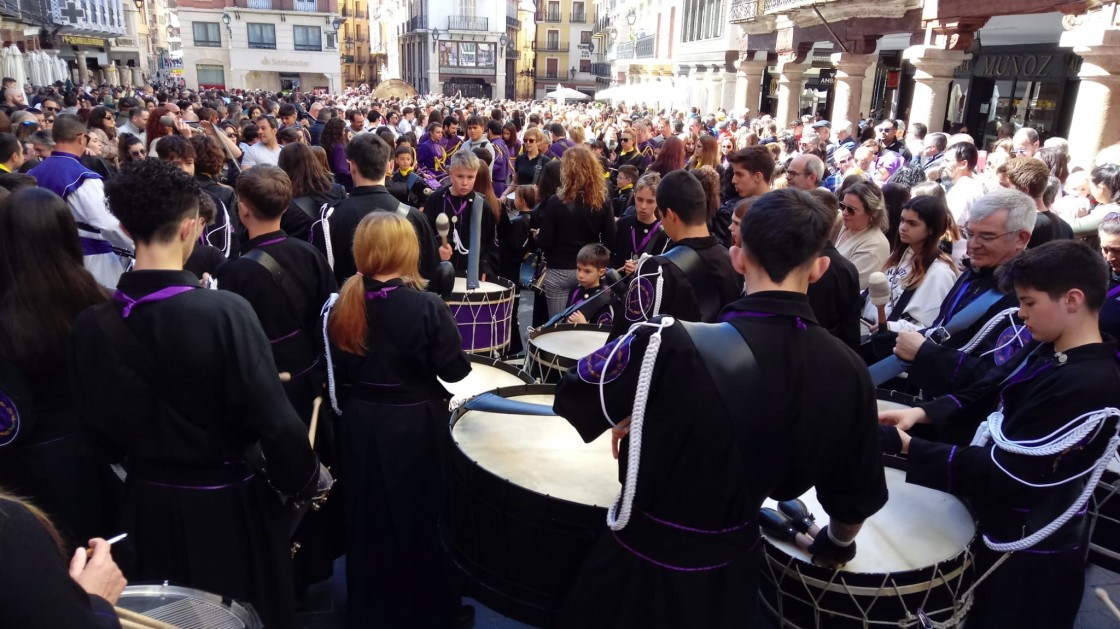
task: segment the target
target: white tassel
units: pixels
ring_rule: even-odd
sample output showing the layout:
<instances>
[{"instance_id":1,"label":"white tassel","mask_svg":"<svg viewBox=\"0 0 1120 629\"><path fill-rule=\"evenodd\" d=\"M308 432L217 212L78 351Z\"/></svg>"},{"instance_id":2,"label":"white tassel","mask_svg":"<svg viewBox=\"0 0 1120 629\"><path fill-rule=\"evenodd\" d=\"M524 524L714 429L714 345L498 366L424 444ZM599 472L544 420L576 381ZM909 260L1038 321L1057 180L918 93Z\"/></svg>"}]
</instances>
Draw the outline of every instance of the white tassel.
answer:
<instances>
[{"instance_id":1,"label":"white tassel","mask_svg":"<svg viewBox=\"0 0 1120 629\"><path fill-rule=\"evenodd\" d=\"M328 325L329 315L331 310L339 298L339 293L332 293L321 309L321 316L323 328L323 338L328 380L328 391L332 409L337 415L341 416L342 412L339 407L336 392L336 385L334 369L331 350L330 340L328 336Z\"/></svg>"}]
</instances>

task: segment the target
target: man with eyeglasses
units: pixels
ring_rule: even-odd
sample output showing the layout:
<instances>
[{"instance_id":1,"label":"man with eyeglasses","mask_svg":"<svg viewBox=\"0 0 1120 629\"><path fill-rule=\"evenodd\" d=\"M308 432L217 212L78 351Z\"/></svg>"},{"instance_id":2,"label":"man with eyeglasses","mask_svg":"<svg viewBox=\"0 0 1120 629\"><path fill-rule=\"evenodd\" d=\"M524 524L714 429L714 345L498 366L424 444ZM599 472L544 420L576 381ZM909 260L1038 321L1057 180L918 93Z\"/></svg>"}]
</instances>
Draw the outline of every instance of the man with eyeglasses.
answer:
<instances>
[{"instance_id":1,"label":"man with eyeglasses","mask_svg":"<svg viewBox=\"0 0 1120 629\"><path fill-rule=\"evenodd\" d=\"M1035 129L1028 127L1021 127L1014 135L1012 139L1012 148L1011 152L1013 157L1033 157L1040 148L1040 142L1038 133Z\"/></svg>"},{"instance_id":2,"label":"man with eyeglasses","mask_svg":"<svg viewBox=\"0 0 1120 629\"><path fill-rule=\"evenodd\" d=\"M835 149L833 157L836 168L834 172L824 180L823 187L834 193L839 189L845 177L845 173L855 165L855 161L852 152L847 147L841 146Z\"/></svg>"},{"instance_id":3,"label":"man with eyeglasses","mask_svg":"<svg viewBox=\"0 0 1120 629\"><path fill-rule=\"evenodd\" d=\"M121 133L127 133L135 136L140 139L144 146L147 146L146 133L146 128L150 117L150 113L145 107L133 107L129 113L129 119L117 129Z\"/></svg>"},{"instance_id":4,"label":"man with eyeglasses","mask_svg":"<svg viewBox=\"0 0 1120 629\"><path fill-rule=\"evenodd\" d=\"M889 150L903 156L908 163L912 158L912 154L898 136L899 125L898 121L888 118L880 122L876 127L877 138L883 150Z\"/></svg>"},{"instance_id":5,"label":"man with eyeglasses","mask_svg":"<svg viewBox=\"0 0 1120 629\"><path fill-rule=\"evenodd\" d=\"M978 199L972 207L968 222L962 225L962 233L967 239L967 258L964 271L943 301L938 317L929 328L919 332L882 333L874 335L873 342L879 351L893 345L893 354L904 363L908 376L906 382L911 389L929 399L961 389L978 380L995 365L1001 364L1031 340L1016 317L1017 297L1013 294L1004 294L999 290L995 276L996 269L1026 249L1038 214L1033 200L1018 190L998 189ZM877 386L886 382L877 368L886 364L880 363L871 369ZM993 320L993 325L982 338L974 339ZM961 351L967 344L968 353Z\"/></svg>"},{"instance_id":6,"label":"man with eyeglasses","mask_svg":"<svg viewBox=\"0 0 1120 629\"><path fill-rule=\"evenodd\" d=\"M806 191L810 191L820 187L826 170L823 160L814 153L805 153L795 158L786 169L786 179L789 186Z\"/></svg>"},{"instance_id":7,"label":"man with eyeglasses","mask_svg":"<svg viewBox=\"0 0 1120 629\"><path fill-rule=\"evenodd\" d=\"M1107 297L1100 314L1100 327L1102 332L1116 338L1120 338L1120 212L1111 212L1106 214L1098 229L1101 251L1110 268L1110 276Z\"/></svg>"},{"instance_id":8,"label":"man with eyeglasses","mask_svg":"<svg viewBox=\"0 0 1120 629\"><path fill-rule=\"evenodd\" d=\"M55 115L59 113L61 109L58 101L49 97L42 100L40 104L40 107L45 114L50 115L54 114Z\"/></svg>"}]
</instances>

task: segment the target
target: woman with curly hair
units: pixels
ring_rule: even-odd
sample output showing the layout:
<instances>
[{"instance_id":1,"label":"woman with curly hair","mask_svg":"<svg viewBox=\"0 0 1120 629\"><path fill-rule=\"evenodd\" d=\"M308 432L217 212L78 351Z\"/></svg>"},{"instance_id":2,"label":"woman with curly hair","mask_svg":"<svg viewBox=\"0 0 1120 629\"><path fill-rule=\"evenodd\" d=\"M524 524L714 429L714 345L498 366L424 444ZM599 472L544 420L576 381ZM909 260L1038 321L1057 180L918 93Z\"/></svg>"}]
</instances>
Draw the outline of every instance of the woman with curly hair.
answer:
<instances>
[{"instance_id":1,"label":"woman with curly hair","mask_svg":"<svg viewBox=\"0 0 1120 629\"><path fill-rule=\"evenodd\" d=\"M680 169L684 167L686 160L685 143L675 136L671 136L665 140L657 157L652 164L648 167L647 172L656 172L663 177L671 171Z\"/></svg>"},{"instance_id":2,"label":"woman with curly hair","mask_svg":"<svg viewBox=\"0 0 1120 629\"><path fill-rule=\"evenodd\" d=\"M332 118L325 125L320 137L320 145L326 151L331 172L334 176L335 180L345 188L347 192L353 188L353 181L348 161L345 154L347 141L345 124L341 118Z\"/></svg>"},{"instance_id":3,"label":"woman with curly hair","mask_svg":"<svg viewBox=\"0 0 1120 629\"><path fill-rule=\"evenodd\" d=\"M330 173L323 168L311 147L298 141L283 147L278 160L278 166L290 177L292 189L292 201L281 220L281 229L290 236L307 241L313 221L319 219L319 210L326 203L336 203L346 197L346 191L342 185L333 181Z\"/></svg>"},{"instance_id":4,"label":"woman with curly hair","mask_svg":"<svg viewBox=\"0 0 1120 629\"><path fill-rule=\"evenodd\" d=\"M116 121L115 115L108 107L98 106L91 111L87 124L88 131L91 136L97 136L100 151L98 156L104 159L114 168L119 167Z\"/></svg>"},{"instance_id":5,"label":"woman with curly hair","mask_svg":"<svg viewBox=\"0 0 1120 629\"><path fill-rule=\"evenodd\" d=\"M238 211L238 200L236 192L232 187L221 183L220 178L225 161L225 154L213 138L202 134L191 137L190 142L195 151L195 178L201 190L215 202L215 226L205 228L207 232L224 229L229 238L228 256L232 259L238 255L241 239L246 236L240 222ZM210 243L221 249L225 249L225 239L215 239Z\"/></svg>"},{"instance_id":6,"label":"woman with curly hair","mask_svg":"<svg viewBox=\"0 0 1120 629\"><path fill-rule=\"evenodd\" d=\"M612 207L608 199L603 170L598 160L590 150L582 146L575 146L566 150L561 159L561 184L555 195L547 200L541 212L541 223L536 242L544 253L548 269L543 286L548 303L549 316L555 316L565 308L571 291L577 284L576 256L583 246L592 243L614 243L616 228Z\"/></svg>"},{"instance_id":7,"label":"woman with curly hair","mask_svg":"<svg viewBox=\"0 0 1120 629\"><path fill-rule=\"evenodd\" d=\"M835 239L835 245L838 251L856 267L859 275L860 291L867 289L870 273L881 270L890 253L890 246L884 232L890 227L882 190L872 182L860 181L842 189L840 202L843 224Z\"/></svg>"}]
</instances>

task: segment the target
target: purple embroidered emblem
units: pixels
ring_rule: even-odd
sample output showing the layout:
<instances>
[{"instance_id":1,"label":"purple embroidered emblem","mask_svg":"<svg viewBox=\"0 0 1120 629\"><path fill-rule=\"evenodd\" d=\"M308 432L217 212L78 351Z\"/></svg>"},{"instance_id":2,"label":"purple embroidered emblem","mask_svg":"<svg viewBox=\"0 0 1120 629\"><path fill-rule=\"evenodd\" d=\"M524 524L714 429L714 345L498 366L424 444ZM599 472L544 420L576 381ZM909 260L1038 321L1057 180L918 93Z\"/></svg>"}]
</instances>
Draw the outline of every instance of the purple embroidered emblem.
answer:
<instances>
[{"instance_id":1,"label":"purple embroidered emblem","mask_svg":"<svg viewBox=\"0 0 1120 629\"><path fill-rule=\"evenodd\" d=\"M2 391L0 391L0 446L5 446L13 442L18 435L21 427L19 412L15 405L14 400Z\"/></svg>"},{"instance_id":2,"label":"purple embroidered emblem","mask_svg":"<svg viewBox=\"0 0 1120 629\"><path fill-rule=\"evenodd\" d=\"M656 295L654 284L645 277L638 277L631 284L628 290L626 303L625 314L628 321L634 322L647 320L653 316L653 309Z\"/></svg>"},{"instance_id":3,"label":"purple embroidered emblem","mask_svg":"<svg viewBox=\"0 0 1120 629\"><path fill-rule=\"evenodd\" d=\"M997 350L993 353L996 366L1002 365L1008 361L1012 356L1026 345L1032 341L1032 336L1029 330L1025 326L1013 324L1007 328L1000 334L996 343ZM1014 337L1018 334L1017 338Z\"/></svg>"},{"instance_id":4,"label":"purple embroidered emblem","mask_svg":"<svg viewBox=\"0 0 1120 629\"><path fill-rule=\"evenodd\" d=\"M630 355L630 345L634 336L625 336L612 342L579 360L577 367L577 373L584 382L591 384L609 383L618 378L624 371L629 361ZM611 358L612 352L617 345L618 349ZM606 363L610 356L610 364Z\"/></svg>"}]
</instances>

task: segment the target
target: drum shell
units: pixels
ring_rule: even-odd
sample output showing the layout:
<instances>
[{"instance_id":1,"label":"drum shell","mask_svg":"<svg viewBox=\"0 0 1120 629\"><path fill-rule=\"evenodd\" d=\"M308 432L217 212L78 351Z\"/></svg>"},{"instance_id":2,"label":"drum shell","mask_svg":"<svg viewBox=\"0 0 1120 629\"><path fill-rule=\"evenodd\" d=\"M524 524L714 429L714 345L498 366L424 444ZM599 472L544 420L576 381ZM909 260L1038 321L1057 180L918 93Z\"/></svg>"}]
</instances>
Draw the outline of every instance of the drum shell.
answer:
<instances>
[{"instance_id":1,"label":"drum shell","mask_svg":"<svg viewBox=\"0 0 1120 629\"><path fill-rule=\"evenodd\" d=\"M511 281L495 276L486 280L487 283L499 285L503 290L493 292L473 291L469 292L455 291L446 300L462 339L462 348L468 353L490 354L501 353L508 347L510 340L515 291Z\"/></svg>"},{"instance_id":2,"label":"drum shell","mask_svg":"<svg viewBox=\"0 0 1120 629\"><path fill-rule=\"evenodd\" d=\"M489 471L464 453L455 443L452 428L467 410L461 408L453 414L448 432L450 457L447 507L441 532L444 544L455 565L466 577L467 593L499 613L535 626L550 626L579 567L603 529L607 509L537 493ZM495 393L505 396L554 394L555 386L538 384L497 389Z\"/></svg>"},{"instance_id":3,"label":"drum shell","mask_svg":"<svg viewBox=\"0 0 1120 629\"><path fill-rule=\"evenodd\" d=\"M543 330L537 330L530 335L526 351L527 355L526 368L532 377L543 383L557 384L568 370L576 367L581 357L574 357L564 356L544 349L532 341L540 336L567 331L583 330L605 332L609 334L611 330L608 326L597 324L582 324L560 323Z\"/></svg>"},{"instance_id":4,"label":"drum shell","mask_svg":"<svg viewBox=\"0 0 1120 629\"><path fill-rule=\"evenodd\" d=\"M779 622L782 627L801 628L895 627L922 608L936 624L948 621L958 609L958 597L970 587L975 577L972 550L978 539L975 535L972 541L957 554L934 565L911 570L888 573L859 573L826 569L792 557L776 546L763 540L765 552L761 568L760 599L762 604ZM902 470L898 459L884 456L884 465ZM853 619L845 616L866 617L867 621Z\"/></svg>"}]
</instances>

